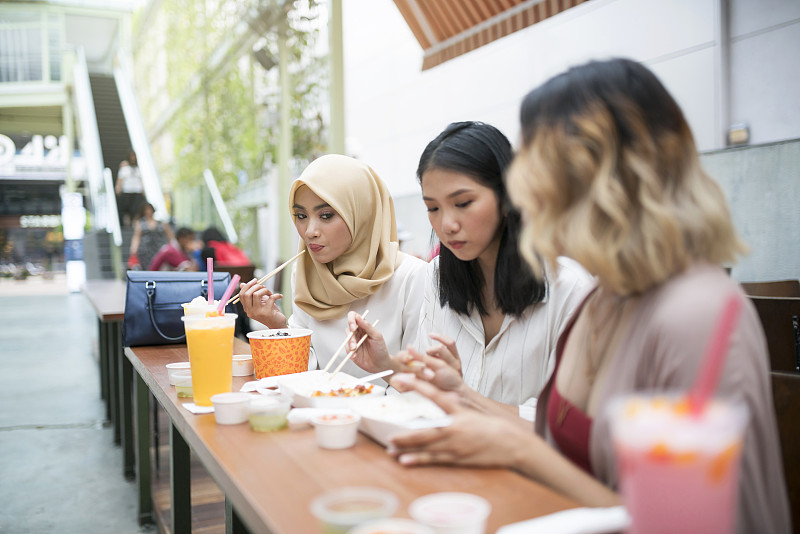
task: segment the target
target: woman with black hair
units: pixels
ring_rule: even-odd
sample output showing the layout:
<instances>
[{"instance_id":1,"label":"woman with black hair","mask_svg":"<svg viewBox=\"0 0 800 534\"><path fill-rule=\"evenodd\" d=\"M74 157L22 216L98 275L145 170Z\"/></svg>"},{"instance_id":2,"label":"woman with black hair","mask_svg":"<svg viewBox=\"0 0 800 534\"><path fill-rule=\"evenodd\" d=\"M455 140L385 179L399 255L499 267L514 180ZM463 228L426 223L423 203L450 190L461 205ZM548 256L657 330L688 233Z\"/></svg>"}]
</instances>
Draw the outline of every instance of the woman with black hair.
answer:
<instances>
[{"instance_id":1,"label":"woman with black hair","mask_svg":"<svg viewBox=\"0 0 800 534\"><path fill-rule=\"evenodd\" d=\"M459 391L465 403L491 411L511 412L532 420L536 400L552 369L557 339L573 311L593 286L592 278L577 263L566 258L559 258L557 271L546 273L542 280L536 280L518 249L520 215L510 204L502 178L514 155L508 140L496 127L478 122L460 122L451 124L427 145L421 156L417 172L430 222L441 244L440 253L428 266L428 278L415 350L390 358L377 332L354 313L350 318L351 329L361 329L370 335L355 361L369 370L389 367L399 371L406 367L403 363L413 358L426 362L428 378L444 389Z\"/></svg>"}]
</instances>

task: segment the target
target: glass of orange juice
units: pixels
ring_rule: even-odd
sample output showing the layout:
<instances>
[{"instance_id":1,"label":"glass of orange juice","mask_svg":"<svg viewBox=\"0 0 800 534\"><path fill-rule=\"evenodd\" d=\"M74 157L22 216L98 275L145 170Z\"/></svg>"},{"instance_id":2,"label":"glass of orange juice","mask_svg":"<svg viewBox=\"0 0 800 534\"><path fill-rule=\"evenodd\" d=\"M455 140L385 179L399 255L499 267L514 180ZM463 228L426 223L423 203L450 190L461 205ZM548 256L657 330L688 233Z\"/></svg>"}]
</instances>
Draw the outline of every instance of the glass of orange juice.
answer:
<instances>
[{"instance_id":1,"label":"glass of orange juice","mask_svg":"<svg viewBox=\"0 0 800 534\"><path fill-rule=\"evenodd\" d=\"M232 363L234 330L237 314L225 314L220 316L188 315L182 317L186 333L187 344L191 366L192 384L194 403L198 406L212 406L211 396L219 393L232 392Z\"/></svg>"}]
</instances>

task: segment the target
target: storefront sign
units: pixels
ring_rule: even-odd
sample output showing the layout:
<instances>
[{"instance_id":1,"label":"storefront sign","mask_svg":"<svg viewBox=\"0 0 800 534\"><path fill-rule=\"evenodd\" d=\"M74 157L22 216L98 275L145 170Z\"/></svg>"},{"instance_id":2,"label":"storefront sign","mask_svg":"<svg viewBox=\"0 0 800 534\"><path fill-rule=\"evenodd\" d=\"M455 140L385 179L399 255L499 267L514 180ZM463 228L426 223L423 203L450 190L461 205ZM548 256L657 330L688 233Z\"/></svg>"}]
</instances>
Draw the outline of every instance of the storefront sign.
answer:
<instances>
[{"instance_id":1,"label":"storefront sign","mask_svg":"<svg viewBox=\"0 0 800 534\"><path fill-rule=\"evenodd\" d=\"M65 179L69 160L69 144L66 136L57 137L52 135L14 136L14 138L0 133L0 178L27 179ZM85 178L85 166L81 157L73 157L71 166L72 174L76 179L81 180Z\"/></svg>"},{"instance_id":2,"label":"storefront sign","mask_svg":"<svg viewBox=\"0 0 800 534\"><path fill-rule=\"evenodd\" d=\"M53 228L59 226L61 223L61 215L24 215L19 218L20 227L25 228Z\"/></svg>"}]
</instances>

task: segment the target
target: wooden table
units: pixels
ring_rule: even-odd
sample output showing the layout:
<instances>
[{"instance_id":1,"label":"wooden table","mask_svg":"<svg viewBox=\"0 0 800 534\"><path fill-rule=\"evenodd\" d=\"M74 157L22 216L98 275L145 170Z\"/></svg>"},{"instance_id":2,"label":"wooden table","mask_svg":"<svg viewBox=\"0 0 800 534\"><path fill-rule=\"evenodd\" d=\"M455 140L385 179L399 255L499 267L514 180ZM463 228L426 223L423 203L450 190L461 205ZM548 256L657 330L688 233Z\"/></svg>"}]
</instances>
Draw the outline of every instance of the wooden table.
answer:
<instances>
[{"instance_id":1,"label":"wooden table","mask_svg":"<svg viewBox=\"0 0 800 534\"><path fill-rule=\"evenodd\" d=\"M114 442L121 445L123 452L123 475L130 480L134 475L134 456L132 422L131 390L133 374L131 364L123 355L122 324L124 316L126 289L126 282L115 280L88 280L81 287L82 293L86 296L94 309L98 319L98 343L101 395L106 404L106 417L112 422L114 430Z\"/></svg>"},{"instance_id":2,"label":"wooden table","mask_svg":"<svg viewBox=\"0 0 800 534\"><path fill-rule=\"evenodd\" d=\"M258 434L247 425L216 425L213 414L194 415L180 405L186 400L177 398L174 387L170 386L165 365L171 362L188 361L186 345L125 348L125 354L137 372L135 394L137 438L137 466L140 484L149 476L149 462L147 408L140 403L152 392L171 419L170 437L172 510L172 533L177 534L190 531L189 466L189 450L195 453L226 496L226 504L231 511L229 525L233 531L243 528L241 522L251 532L292 533L319 532L320 526L309 510L310 502L321 493L342 486L375 486L391 490L400 499L397 515L406 517L409 504L419 496L440 491L463 491L483 496L490 501L493 509L488 521L488 533L503 525L578 506L575 502L509 470L444 467L402 468L380 445L360 434L356 446L345 450L325 450L317 447L312 429ZM237 338L234 353L249 353L249 347ZM250 378L234 377L234 391Z\"/></svg>"}]
</instances>

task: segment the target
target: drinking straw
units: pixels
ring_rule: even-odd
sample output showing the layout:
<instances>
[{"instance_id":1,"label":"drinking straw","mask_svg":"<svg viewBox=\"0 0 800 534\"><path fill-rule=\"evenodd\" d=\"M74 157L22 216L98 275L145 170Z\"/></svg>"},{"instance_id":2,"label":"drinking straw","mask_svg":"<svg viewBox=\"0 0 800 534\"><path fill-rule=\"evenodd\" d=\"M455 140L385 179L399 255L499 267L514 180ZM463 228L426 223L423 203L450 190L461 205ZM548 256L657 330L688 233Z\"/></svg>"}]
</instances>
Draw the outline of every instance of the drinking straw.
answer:
<instances>
[{"instance_id":1,"label":"drinking straw","mask_svg":"<svg viewBox=\"0 0 800 534\"><path fill-rule=\"evenodd\" d=\"M708 400L716 389L727 356L730 338L737 323L738 317L743 303L737 294L732 294L726 300L723 309L713 333L698 375L689 393L689 406L692 414L697 415L702 412Z\"/></svg>"},{"instance_id":2,"label":"drinking straw","mask_svg":"<svg viewBox=\"0 0 800 534\"><path fill-rule=\"evenodd\" d=\"M226 306L226 302L228 298L232 293L237 286L240 280L240 274L234 274L233 278L227 287L221 299L218 307L216 311L219 313L223 313L224 307Z\"/></svg>"},{"instance_id":3,"label":"drinking straw","mask_svg":"<svg viewBox=\"0 0 800 534\"><path fill-rule=\"evenodd\" d=\"M214 300L213 272L213 258L209 257L207 260L208 284L209 285L208 296L208 303L213 306Z\"/></svg>"}]
</instances>

